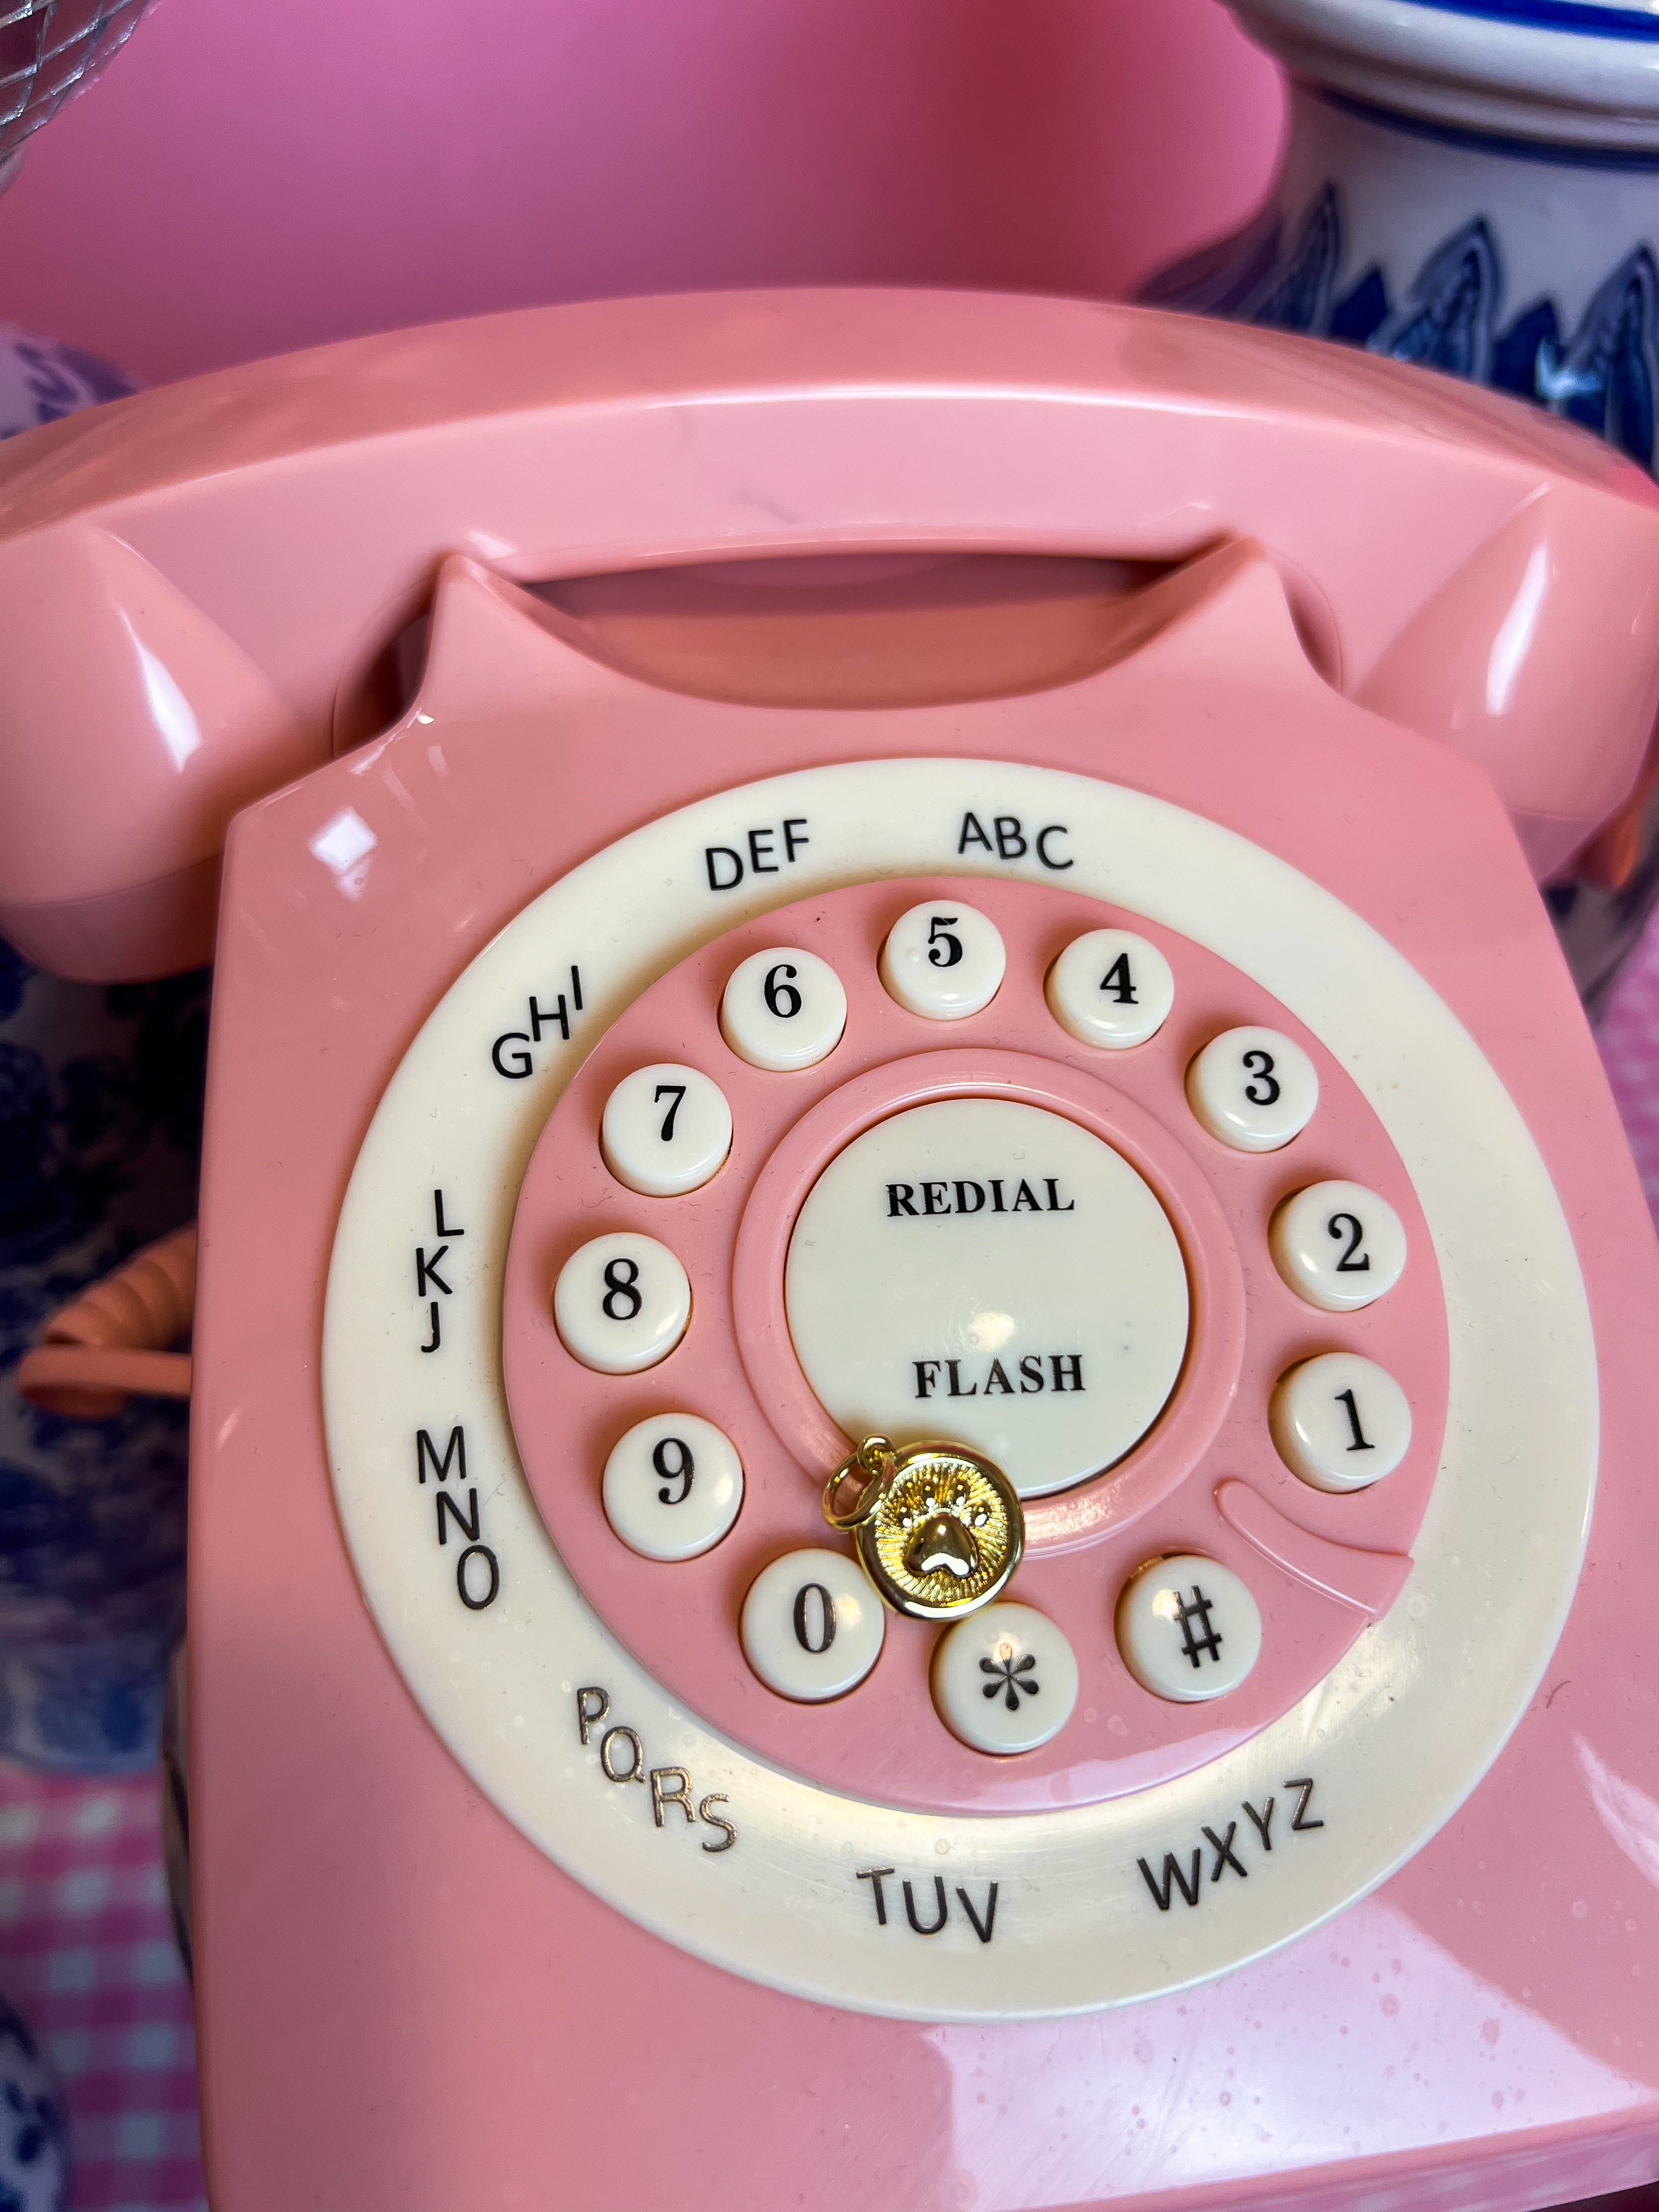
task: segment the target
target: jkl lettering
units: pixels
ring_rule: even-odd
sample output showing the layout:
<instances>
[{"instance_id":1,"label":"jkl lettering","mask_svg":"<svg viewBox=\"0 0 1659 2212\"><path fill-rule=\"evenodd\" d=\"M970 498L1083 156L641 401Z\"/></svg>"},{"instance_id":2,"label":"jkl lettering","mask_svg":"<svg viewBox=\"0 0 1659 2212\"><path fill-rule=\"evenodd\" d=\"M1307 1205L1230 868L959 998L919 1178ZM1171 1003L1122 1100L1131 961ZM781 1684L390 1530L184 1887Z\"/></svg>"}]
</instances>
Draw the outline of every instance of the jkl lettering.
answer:
<instances>
[{"instance_id":1,"label":"jkl lettering","mask_svg":"<svg viewBox=\"0 0 1659 2212\"><path fill-rule=\"evenodd\" d=\"M1250 1870L1239 1852L1261 1859L1272 1852L1277 1796L1269 1796L1261 1808L1246 1801L1241 1808L1244 1820L1229 1820L1224 1826L1205 1825L1201 1829L1202 1842L1187 1853L1165 1852L1161 1874L1156 1875L1146 1857L1138 1859L1139 1869L1160 1913L1170 1911L1177 1893L1189 1908L1196 1908L1210 1889L1229 1875L1247 1880ZM1310 1814L1316 1785L1311 1777L1285 1780L1282 1789L1297 1793L1296 1802L1278 1831L1281 1843L1286 1834L1303 1834L1322 1829L1324 1821Z\"/></svg>"},{"instance_id":2,"label":"jkl lettering","mask_svg":"<svg viewBox=\"0 0 1659 2212\"><path fill-rule=\"evenodd\" d=\"M597 1739L599 1769L608 1782L623 1787L634 1783L647 1789L655 1828L664 1829L670 1809L678 1810L691 1827L701 1824L717 1832L722 1839L702 1843L703 1852L716 1856L732 1848L738 1834L734 1824L713 1808L728 1804L725 1793L708 1793L693 1805L694 1787L689 1771L680 1766L648 1767L641 1735L630 1726L612 1723ZM609 1692L598 1686L583 1686L575 1691L578 1736L582 1747L593 1747L593 1731L610 1717Z\"/></svg>"}]
</instances>

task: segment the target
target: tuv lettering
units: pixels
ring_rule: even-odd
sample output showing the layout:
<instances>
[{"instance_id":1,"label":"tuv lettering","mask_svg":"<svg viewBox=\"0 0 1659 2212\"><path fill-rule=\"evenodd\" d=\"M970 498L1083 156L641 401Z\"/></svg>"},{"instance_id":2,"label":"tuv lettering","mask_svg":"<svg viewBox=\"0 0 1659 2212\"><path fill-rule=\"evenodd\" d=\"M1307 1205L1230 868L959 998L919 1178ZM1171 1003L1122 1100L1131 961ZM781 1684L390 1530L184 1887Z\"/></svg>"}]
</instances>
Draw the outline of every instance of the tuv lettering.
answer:
<instances>
[{"instance_id":1,"label":"tuv lettering","mask_svg":"<svg viewBox=\"0 0 1659 2212\"><path fill-rule=\"evenodd\" d=\"M896 1917L898 1902L902 1899L904 1923L915 1936L931 1936L943 1932L952 1919L951 1898L943 1875L899 1879L895 1867L868 1867L856 1871L855 1881L869 1884L878 1927L900 1924ZM977 1900L965 1885L954 1887L955 1909L981 1944L988 1947L994 1936L1000 1884L994 1881L986 1885L984 1896ZM885 1887L891 1881L900 1881L899 1899L896 1899Z\"/></svg>"}]
</instances>

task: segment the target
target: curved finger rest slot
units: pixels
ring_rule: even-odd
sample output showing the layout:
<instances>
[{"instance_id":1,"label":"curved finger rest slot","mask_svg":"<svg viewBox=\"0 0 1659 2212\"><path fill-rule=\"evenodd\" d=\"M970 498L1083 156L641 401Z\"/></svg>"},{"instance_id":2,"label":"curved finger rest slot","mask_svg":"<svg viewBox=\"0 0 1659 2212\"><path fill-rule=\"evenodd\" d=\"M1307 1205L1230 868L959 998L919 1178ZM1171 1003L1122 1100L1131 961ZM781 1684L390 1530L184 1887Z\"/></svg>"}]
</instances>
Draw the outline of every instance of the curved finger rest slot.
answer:
<instances>
[{"instance_id":1,"label":"curved finger rest slot","mask_svg":"<svg viewBox=\"0 0 1659 2212\"><path fill-rule=\"evenodd\" d=\"M1413 1564L1409 1555L1361 1549L1336 1542L1298 1527L1243 1481L1232 1480L1218 1486L1216 1504L1231 1528L1264 1556L1299 1581L1375 1620L1382 1617L1397 1599Z\"/></svg>"}]
</instances>

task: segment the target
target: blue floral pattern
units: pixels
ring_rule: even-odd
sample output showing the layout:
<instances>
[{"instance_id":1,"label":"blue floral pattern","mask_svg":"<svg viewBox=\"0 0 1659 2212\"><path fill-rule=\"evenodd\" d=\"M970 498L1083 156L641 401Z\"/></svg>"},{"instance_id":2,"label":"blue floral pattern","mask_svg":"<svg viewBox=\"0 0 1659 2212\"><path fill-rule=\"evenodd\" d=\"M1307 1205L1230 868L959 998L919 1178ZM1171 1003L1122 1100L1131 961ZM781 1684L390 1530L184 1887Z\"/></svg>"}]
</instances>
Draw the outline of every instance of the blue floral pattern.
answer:
<instances>
[{"instance_id":1,"label":"blue floral pattern","mask_svg":"<svg viewBox=\"0 0 1659 2212\"><path fill-rule=\"evenodd\" d=\"M1492 222L1478 215L1452 231L1426 258L1398 300L1391 296L1384 271L1374 264L1342 285L1345 231L1340 191L1327 183L1291 228L1271 210L1229 240L1166 270L1143 295L1150 304L1186 307L1295 332L1325 337L1504 390L1587 428L1651 471L1656 460L1656 409L1659 404L1659 270L1647 245L1637 244L1609 270L1571 331L1565 331L1556 303L1547 296L1529 301L1505 320L1505 270Z\"/></svg>"},{"instance_id":2,"label":"blue floral pattern","mask_svg":"<svg viewBox=\"0 0 1659 2212\"><path fill-rule=\"evenodd\" d=\"M208 1006L206 974L106 990L59 982L36 971L0 941L0 1752L60 1769L109 1770L150 1763L156 1753L168 1656L183 1625L187 1415L181 1405L134 1400L114 1419L87 1422L47 1415L24 1406L9 1378L48 1316L146 1243L188 1220L195 1211ZM14 434L137 388L120 372L71 348L0 325L0 436ZM4 2160L4 2112L0 2110L0 2212L20 2202Z\"/></svg>"},{"instance_id":3,"label":"blue floral pattern","mask_svg":"<svg viewBox=\"0 0 1659 2212\"><path fill-rule=\"evenodd\" d=\"M26 2022L3 1998L0 1996L0 2212L58 2212L67 2203L68 2143L64 2107L46 2062Z\"/></svg>"}]
</instances>

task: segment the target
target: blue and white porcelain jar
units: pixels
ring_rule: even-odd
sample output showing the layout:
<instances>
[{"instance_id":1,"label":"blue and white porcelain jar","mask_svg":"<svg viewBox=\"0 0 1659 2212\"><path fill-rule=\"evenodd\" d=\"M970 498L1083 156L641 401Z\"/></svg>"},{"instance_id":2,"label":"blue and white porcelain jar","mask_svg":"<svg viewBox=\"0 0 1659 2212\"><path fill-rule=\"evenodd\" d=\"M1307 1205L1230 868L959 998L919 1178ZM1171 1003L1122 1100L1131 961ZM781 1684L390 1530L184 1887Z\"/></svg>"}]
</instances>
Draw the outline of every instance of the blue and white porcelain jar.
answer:
<instances>
[{"instance_id":1,"label":"blue and white porcelain jar","mask_svg":"<svg viewBox=\"0 0 1659 2212\"><path fill-rule=\"evenodd\" d=\"M207 1006L205 975L109 989L64 982L39 973L0 942L0 1754L64 1771L116 1771L155 1759L169 1653L183 1626L187 1412L179 1405L135 1399L109 1420L73 1420L34 1410L18 1396L13 1370L51 1314L195 1211ZM0 324L0 437L12 436L136 388L119 371L59 343ZM9 2203L0 2142L0 2212Z\"/></svg>"},{"instance_id":2,"label":"blue and white porcelain jar","mask_svg":"<svg viewBox=\"0 0 1659 2212\"><path fill-rule=\"evenodd\" d=\"M1291 76L1290 132L1282 166L1264 207L1240 232L1161 272L1142 293L1146 301L1342 341L1500 388L1603 436L1650 471L1659 467L1659 0L1229 0L1246 29L1284 63ZM1582 989L1594 1000L1659 894L1659 818L1644 823L1638 873L1610 896L1577 884L1553 887L1551 900Z\"/></svg>"}]
</instances>

